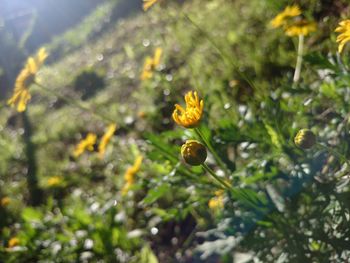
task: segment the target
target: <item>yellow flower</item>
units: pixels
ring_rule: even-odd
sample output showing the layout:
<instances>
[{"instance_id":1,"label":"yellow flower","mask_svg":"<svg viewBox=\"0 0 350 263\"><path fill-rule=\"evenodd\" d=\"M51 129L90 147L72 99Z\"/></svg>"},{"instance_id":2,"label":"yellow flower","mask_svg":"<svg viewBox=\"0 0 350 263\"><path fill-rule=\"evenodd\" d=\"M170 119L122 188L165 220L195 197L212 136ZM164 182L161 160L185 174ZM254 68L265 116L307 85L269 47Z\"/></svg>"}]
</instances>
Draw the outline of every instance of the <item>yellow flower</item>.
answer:
<instances>
[{"instance_id":1,"label":"yellow flower","mask_svg":"<svg viewBox=\"0 0 350 263\"><path fill-rule=\"evenodd\" d=\"M205 146L199 142L195 140L187 140L185 144L182 145L181 150L181 154L186 163L193 166L197 166L203 164L205 161L207 157L207 152Z\"/></svg>"},{"instance_id":2,"label":"yellow flower","mask_svg":"<svg viewBox=\"0 0 350 263\"><path fill-rule=\"evenodd\" d=\"M4 207L10 204L11 201L9 197L5 197L1 198L0 202L0 206Z\"/></svg>"},{"instance_id":3,"label":"yellow flower","mask_svg":"<svg viewBox=\"0 0 350 263\"><path fill-rule=\"evenodd\" d=\"M186 128L193 128L197 126L198 126L200 120L203 112L204 103L203 100L199 100L197 92L191 92L193 91L189 92L185 95L186 109L183 109L180 105L176 104L175 109L172 115L173 118L176 123Z\"/></svg>"},{"instance_id":4,"label":"yellow flower","mask_svg":"<svg viewBox=\"0 0 350 263\"><path fill-rule=\"evenodd\" d=\"M47 186L52 187L56 187L62 185L63 179L62 177L58 176L54 176L50 177L47 181Z\"/></svg>"},{"instance_id":5,"label":"yellow flower","mask_svg":"<svg viewBox=\"0 0 350 263\"><path fill-rule=\"evenodd\" d=\"M159 66L161 57L163 52L162 48L156 48L155 52L153 57L146 57L143 68L143 70L140 77L142 81L143 80L146 80L152 78L154 70Z\"/></svg>"},{"instance_id":6,"label":"yellow flower","mask_svg":"<svg viewBox=\"0 0 350 263\"><path fill-rule=\"evenodd\" d=\"M208 203L208 207L213 210L220 209L222 209L224 206L224 192L223 190L219 190L215 192L215 197L211 198Z\"/></svg>"},{"instance_id":7,"label":"yellow flower","mask_svg":"<svg viewBox=\"0 0 350 263\"><path fill-rule=\"evenodd\" d=\"M300 20L288 26L286 26L285 31L286 35L291 36L297 36L301 35L305 36L312 32L316 31L316 23L314 22L309 22L305 20Z\"/></svg>"},{"instance_id":8,"label":"yellow flower","mask_svg":"<svg viewBox=\"0 0 350 263\"><path fill-rule=\"evenodd\" d=\"M295 17L301 15L301 11L298 5L294 5L292 6L288 6L272 20L271 21L270 23L273 28L275 28L283 26L286 24L288 19L292 17Z\"/></svg>"},{"instance_id":9,"label":"yellow flower","mask_svg":"<svg viewBox=\"0 0 350 263\"><path fill-rule=\"evenodd\" d=\"M37 74L40 68L46 59L48 55L45 48L40 48L35 57L29 57L24 67L18 76L16 80L13 94L11 98L7 101L8 105L14 106L17 105L17 112L21 112L25 111L27 103L31 98L31 94L30 96L29 89L30 85L34 83L36 74Z\"/></svg>"},{"instance_id":10,"label":"yellow flower","mask_svg":"<svg viewBox=\"0 0 350 263\"><path fill-rule=\"evenodd\" d=\"M130 189L133 184L134 184L135 178L136 173L139 171L142 163L143 158L140 154L135 160L133 166L129 167L126 171L124 175L125 184L122 189L122 195L126 195L127 193Z\"/></svg>"},{"instance_id":11,"label":"yellow flower","mask_svg":"<svg viewBox=\"0 0 350 263\"><path fill-rule=\"evenodd\" d=\"M339 45L338 48L338 52L341 53L346 43L350 41L350 19L348 19L340 22L338 27L334 31L340 33L337 38L336 41Z\"/></svg>"},{"instance_id":12,"label":"yellow flower","mask_svg":"<svg viewBox=\"0 0 350 263\"><path fill-rule=\"evenodd\" d=\"M16 237L12 237L8 242L8 248L12 248L19 245L20 244L20 240Z\"/></svg>"},{"instance_id":13,"label":"yellow flower","mask_svg":"<svg viewBox=\"0 0 350 263\"><path fill-rule=\"evenodd\" d=\"M116 130L116 124L110 124L107 129L107 130L101 139L100 143L98 147L99 154L100 158L103 158L105 153L106 148L110 140L114 134L114 133Z\"/></svg>"},{"instance_id":14,"label":"yellow flower","mask_svg":"<svg viewBox=\"0 0 350 263\"><path fill-rule=\"evenodd\" d=\"M159 1L157 0L143 0L143 7L144 11L146 11L157 2Z\"/></svg>"},{"instance_id":15,"label":"yellow flower","mask_svg":"<svg viewBox=\"0 0 350 263\"><path fill-rule=\"evenodd\" d=\"M85 139L81 140L74 150L73 155L76 159L78 157L86 150L93 151L94 149L94 145L96 142L97 137L96 135L92 133L88 133L88 134Z\"/></svg>"}]
</instances>

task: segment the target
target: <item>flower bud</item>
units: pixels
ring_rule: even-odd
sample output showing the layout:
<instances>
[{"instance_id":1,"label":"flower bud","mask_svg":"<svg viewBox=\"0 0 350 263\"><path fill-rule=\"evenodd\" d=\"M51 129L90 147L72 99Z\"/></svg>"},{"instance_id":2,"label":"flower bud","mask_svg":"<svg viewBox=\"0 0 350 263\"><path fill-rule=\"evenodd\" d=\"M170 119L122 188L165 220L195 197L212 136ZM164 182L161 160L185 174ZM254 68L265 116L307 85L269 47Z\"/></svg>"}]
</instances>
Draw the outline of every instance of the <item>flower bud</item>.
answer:
<instances>
[{"instance_id":1,"label":"flower bud","mask_svg":"<svg viewBox=\"0 0 350 263\"><path fill-rule=\"evenodd\" d=\"M314 133L311 130L307 129L301 129L297 134L294 139L295 145L300 148L304 149L308 149L315 145L316 141L316 137Z\"/></svg>"},{"instance_id":2,"label":"flower bud","mask_svg":"<svg viewBox=\"0 0 350 263\"><path fill-rule=\"evenodd\" d=\"M181 154L186 163L193 166L197 166L203 164L205 161L207 157L207 152L205 146L199 142L195 140L187 140L185 144L182 145L181 150Z\"/></svg>"}]
</instances>

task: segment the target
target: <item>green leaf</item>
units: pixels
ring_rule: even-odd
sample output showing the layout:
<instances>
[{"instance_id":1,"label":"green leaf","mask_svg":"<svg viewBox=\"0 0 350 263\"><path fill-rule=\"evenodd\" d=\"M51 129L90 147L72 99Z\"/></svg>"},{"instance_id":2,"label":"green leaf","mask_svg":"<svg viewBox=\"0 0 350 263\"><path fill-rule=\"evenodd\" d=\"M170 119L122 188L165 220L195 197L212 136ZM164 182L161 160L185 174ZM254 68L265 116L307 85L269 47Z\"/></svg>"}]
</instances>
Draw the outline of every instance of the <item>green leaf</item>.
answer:
<instances>
[{"instance_id":1,"label":"green leaf","mask_svg":"<svg viewBox=\"0 0 350 263\"><path fill-rule=\"evenodd\" d=\"M147 245L143 247L140 254L140 263L157 263L159 262L157 258L153 252L148 245Z\"/></svg>"},{"instance_id":2,"label":"green leaf","mask_svg":"<svg viewBox=\"0 0 350 263\"><path fill-rule=\"evenodd\" d=\"M282 147L281 143L280 142L279 136L278 134L273 127L266 123L264 123L265 127L267 131L270 136L272 144L279 149L283 148Z\"/></svg>"},{"instance_id":3,"label":"green leaf","mask_svg":"<svg viewBox=\"0 0 350 263\"><path fill-rule=\"evenodd\" d=\"M164 184L160 186L150 190L147 195L143 200L144 203L148 205L153 203L157 200L163 196L170 191L170 187L168 184Z\"/></svg>"},{"instance_id":4,"label":"green leaf","mask_svg":"<svg viewBox=\"0 0 350 263\"><path fill-rule=\"evenodd\" d=\"M41 221L43 217L43 216L42 212L38 210L33 208L28 207L23 210L22 215L23 220L28 222L33 221Z\"/></svg>"}]
</instances>

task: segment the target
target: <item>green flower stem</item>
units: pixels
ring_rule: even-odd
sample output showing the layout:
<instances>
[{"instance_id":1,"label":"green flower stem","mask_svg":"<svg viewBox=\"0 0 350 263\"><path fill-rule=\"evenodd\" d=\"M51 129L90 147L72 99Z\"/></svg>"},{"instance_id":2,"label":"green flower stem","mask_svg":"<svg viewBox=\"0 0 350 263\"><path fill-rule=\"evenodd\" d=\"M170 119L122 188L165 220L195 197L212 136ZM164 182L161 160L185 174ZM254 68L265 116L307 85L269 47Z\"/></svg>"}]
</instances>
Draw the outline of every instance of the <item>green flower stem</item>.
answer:
<instances>
[{"instance_id":1,"label":"green flower stem","mask_svg":"<svg viewBox=\"0 0 350 263\"><path fill-rule=\"evenodd\" d=\"M217 153L214 149L209 140L206 139L201 132L199 128L194 128L195 133L196 133L209 150L212 154L214 158L220 167L224 170L227 175L231 174L230 173L227 168L226 166Z\"/></svg>"},{"instance_id":2,"label":"green flower stem","mask_svg":"<svg viewBox=\"0 0 350 263\"><path fill-rule=\"evenodd\" d=\"M303 57L303 53L304 39L304 35L300 34L298 40L298 41L297 60L294 74L293 78L293 82L296 84L299 81L300 77L302 63Z\"/></svg>"},{"instance_id":3,"label":"green flower stem","mask_svg":"<svg viewBox=\"0 0 350 263\"><path fill-rule=\"evenodd\" d=\"M317 143L317 145L318 147L323 149L329 152L333 155L337 157L342 161L343 161L347 164L348 168L347 166L348 170L350 167L350 163L348 159L347 161L347 158L343 155L337 151L327 146L320 143Z\"/></svg>"},{"instance_id":4,"label":"green flower stem","mask_svg":"<svg viewBox=\"0 0 350 263\"><path fill-rule=\"evenodd\" d=\"M108 122L115 123L115 120L110 119L110 118L103 115L99 113L94 111L90 108L80 102L70 98L70 97L63 96L57 92L51 89L49 89L41 84L37 82L34 83L34 84L43 90L48 93L50 93L66 102L67 103L72 105L84 111L88 111L89 112L96 117L103 120Z\"/></svg>"},{"instance_id":5,"label":"green flower stem","mask_svg":"<svg viewBox=\"0 0 350 263\"><path fill-rule=\"evenodd\" d=\"M226 189L230 190L231 189L231 185L230 185L223 180L215 174L215 173L207 164L203 163L202 166L206 171L210 173L210 175Z\"/></svg>"}]
</instances>

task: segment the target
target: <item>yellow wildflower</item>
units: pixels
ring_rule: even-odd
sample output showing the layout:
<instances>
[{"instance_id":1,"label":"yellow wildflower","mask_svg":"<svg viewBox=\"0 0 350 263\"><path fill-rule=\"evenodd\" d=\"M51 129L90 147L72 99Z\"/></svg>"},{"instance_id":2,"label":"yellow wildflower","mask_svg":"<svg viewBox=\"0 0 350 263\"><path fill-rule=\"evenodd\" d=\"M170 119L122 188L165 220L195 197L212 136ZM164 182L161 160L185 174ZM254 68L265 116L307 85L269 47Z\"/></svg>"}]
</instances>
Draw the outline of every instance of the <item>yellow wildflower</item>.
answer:
<instances>
[{"instance_id":1,"label":"yellow wildflower","mask_svg":"<svg viewBox=\"0 0 350 263\"><path fill-rule=\"evenodd\" d=\"M101 139L100 143L98 147L99 154L100 158L104 158L103 157L105 153L106 148L110 140L114 134L114 133L116 130L116 124L110 124L107 129L107 130Z\"/></svg>"},{"instance_id":2,"label":"yellow wildflower","mask_svg":"<svg viewBox=\"0 0 350 263\"><path fill-rule=\"evenodd\" d=\"M30 96L29 89L30 85L34 83L36 75L42 65L46 59L48 55L45 48L40 48L35 57L29 57L24 67L18 76L16 80L13 94L11 98L7 101L8 105L14 106L17 105L17 112L21 112L25 111L27 103L31 98L31 94Z\"/></svg>"},{"instance_id":3,"label":"yellow wildflower","mask_svg":"<svg viewBox=\"0 0 350 263\"><path fill-rule=\"evenodd\" d=\"M47 181L47 186L52 187L56 187L62 185L63 179L62 177L58 176L54 176L50 177Z\"/></svg>"},{"instance_id":4,"label":"yellow wildflower","mask_svg":"<svg viewBox=\"0 0 350 263\"><path fill-rule=\"evenodd\" d=\"M288 19L292 17L295 17L301 15L301 10L298 5L294 5L292 6L288 6L280 13L273 19L272 19L270 23L273 28L275 28L283 26L286 24Z\"/></svg>"},{"instance_id":5,"label":"yellow wildflower","mask_svg":"<svg viewBox=\"0 0 350 263\"><path fill-rule=\"evenodd\" d=\"M85 139L81 140L74 150L73 155L76 159L78 157L86 150L93 151L94 149L94 145L96 142L97 137L96 135L92 133L88 133L88 134Z\"/></svg>"},{"instance_id":6,"label":"yellow wildflower","mask_svg":"<svg viewBox=\"0 0 350 263\"><path fill-rule=\"evenodd\" d=\"M143 80L146 80L152 78L154 70L159 66L161 57L163 52L162 48L157 47L155 51L153 57L146 57L143 68L143 70L140 77L142 81Z\"/></svg>"},{"instance_id":7,"label":"yellow wildflower","mask_svg":"<svg viewBox=\"0 0 350 263\"><path fill-rule=\"evenodd\" d=\"M8 242L8 248L12 248L19 245L20 244L20 240L16 237L12 237Z\"/></svg>"},{"instance_id":8,"label":"yellow wildflower","mask_svg":"<svg viewBox=\"0 0 350 263\"><path fill-rule=\"evenodd\" d=\"M10 204L11 201L9 197L5 197L1 198L0 202L0 206L4 207Z\"/></svg>"},{"instance_id":9,"label":"yellow wildflower","mask_svg":"<svg viewBox=\"0 0 350 263\"><path fill-rule=\"evenodd\" d=\"M348 19L340 22L338 27L334 31L340 33L337 38L336 41L339 45L338 48L338 52L341 53L346 43L350 41L350 19Z\"/></svg>"},{"instance_id":10,"label":"yellow wildflower","mask_svg":"<svg viewBox=\"0 0 350 263\"><path fill-rule=\"evenodd\" d=\"M142 163L143 158L140 154L135 160L133 166L129 167L126 171L124 175L125 184L122 189L122 195L126 195L127 193L130 189L133 184L134 184L135 178L136 173L139 171Z\"/></svg>"},{"instance_id":11,"label":"yellow wildflower","mask_svg":"<svg viewBox=\"0 0 350 263\"><path fill-rule=\"evenodd\" d=\"M182 108L181 106L177 104L175 105L175 109L172 115L173 118L176 123L186 128L193 128L197 126L198 126L200 120L203 112L204 103L203 100L199 100L197 92L191 92L193 91L189 92L185 95L186 109Z\"/></svg>"},{"instance_id":12,"label":"yellow wildflower","mask_svg":"<svg viewBox=\"0 0 350 263\"><path fill-rule=\"evenodd\" d=\"M312 32L316 31L316 24L315 22L311 22L304 20L300 20L288 26L286 26L285 31L286 35L291 36L297 36L301 35L305 36Z\"/></svg>"},{"instance_id":13,"label":"yellow wildflower","mask_svg":"<svg viewBox=\"0 0 350 263\"><path fill-rule=\"evenodd\" d=\"M157 0L143 0L143 7L144 11L146 11L157 2L159 1Z\"/></svg>"},{"instance_id":14,"label":"yellow wildflower","mask_svg":"<svg viewBox=\"0 0 350 263\"><path fill-rule=\"evenodd\" d=\"M224 206L224 191L222 190L217 190L215 193L215 197L211 198L208 203L208 207L213 210L220 209L222 209Z\"/></svg>"}]
</instances>

